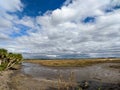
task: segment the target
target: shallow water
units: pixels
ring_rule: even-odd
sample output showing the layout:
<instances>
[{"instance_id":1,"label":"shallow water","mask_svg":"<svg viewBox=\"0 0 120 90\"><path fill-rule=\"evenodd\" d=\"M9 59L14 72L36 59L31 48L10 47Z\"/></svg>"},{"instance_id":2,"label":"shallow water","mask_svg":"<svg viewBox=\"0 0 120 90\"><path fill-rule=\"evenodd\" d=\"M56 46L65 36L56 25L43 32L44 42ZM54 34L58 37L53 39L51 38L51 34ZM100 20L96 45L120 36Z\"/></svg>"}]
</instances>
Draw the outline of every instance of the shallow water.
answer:
<instances>
[{"instance_id":1,"label":"shallow water","mask_svg":"<svg viewBox=\"0 0 120 90\"><path fill-rule=\"evenodd\" d=\"M107 83L119 83L120 81L120 70L118 69L113 69L109 68L110 65L114 65L114 64L116 65L120 63L111 63L97 64L92 66L82 67L68 67L70 68L66 67L48 67L42 66L38 64L28 63L24 63L23 62L21 71L25 74L33 76L33 78L40 79L42 78L43 79L53 80L58 79L60 73L64 79L68 80L71 74L69 73L73 72L73 75L76 81L79 82L84 80L91 81L97 81Z\"/></svg>"}]
</instances>

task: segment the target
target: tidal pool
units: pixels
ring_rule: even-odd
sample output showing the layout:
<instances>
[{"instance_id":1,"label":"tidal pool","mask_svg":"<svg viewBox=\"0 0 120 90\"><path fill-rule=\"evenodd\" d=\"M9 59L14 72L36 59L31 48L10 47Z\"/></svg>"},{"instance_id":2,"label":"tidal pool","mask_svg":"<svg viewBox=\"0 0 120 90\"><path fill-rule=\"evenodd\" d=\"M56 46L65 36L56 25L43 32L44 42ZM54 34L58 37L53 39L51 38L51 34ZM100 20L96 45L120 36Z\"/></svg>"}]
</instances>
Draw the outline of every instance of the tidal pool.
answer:
<instances>
[{"instance_id":1,"label":"tidal pool","mask_svg":"<svg viewBox=\"0 0 120 90\"><path fill-rule=\"evenodd\" d=\"M69 78L71 74L72 71L73 75L73 76L76 82L79 82L84 80L91 81L96 81L106 83L119 83L120 81L120 70L118 69L111 68L108 66L113 65L119 65L120 63L110 63L96 64L91 66L83 67L50 67L42 66L38 64L28 63L24 62L26 63L22 63L22 70L21 68L22 73L29 75L30 75L34 78L39 79L37 80L42 79L53 80L57 80L60 74L64 80L69 80Z\"/></svg>"}]
</instances>

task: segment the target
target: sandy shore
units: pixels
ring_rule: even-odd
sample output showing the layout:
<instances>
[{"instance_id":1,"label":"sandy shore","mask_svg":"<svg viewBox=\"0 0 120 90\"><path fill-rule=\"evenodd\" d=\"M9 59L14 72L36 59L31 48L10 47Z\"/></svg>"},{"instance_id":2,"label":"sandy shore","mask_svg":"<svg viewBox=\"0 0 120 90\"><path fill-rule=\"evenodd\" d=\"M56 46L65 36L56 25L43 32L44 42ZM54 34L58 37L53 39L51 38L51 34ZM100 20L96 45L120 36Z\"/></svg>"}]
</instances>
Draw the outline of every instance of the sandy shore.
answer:
<instances>
[{"instance_id":1,"label":"sandy shore","mask_svg":"<svg viewBox=\"0 0 120 90\"><path fill-rule=\"evenodd\" d=\"M9 85L11 82L10 75L13 74L13 71L3 71L1 72L0 73L0 90L10 90Z\"/></svg>"},{"instance_id":2,"label":"sandy shore","mask_svg":"<svg viewBox=\"0 0 120 90\"><path fill-rule=\"evenodd\" d=\"M38 81L39 80L34 79L30 76L23 74L18 70L14 71L8 70L10 71L6 71L0 72L0 90L48 90L48 86L49 88L54 82L47 80L42 79Z\"/></svg>"},{"instance_id":3,"label":"sandy shore","mask_svg":"<svg viewBox=\"0 0 120 90\"><path fill-rule=\"evenodd\" d=\"M12 74L11 79L11 86L10 84L11 88L10 86L11 90L48 90L49 85L50 87L50 82L43 80L39 80L39 81L28 75L27 75L20 73L20 71L15 72L17 73Z\"/></svg>"}]
</instances>

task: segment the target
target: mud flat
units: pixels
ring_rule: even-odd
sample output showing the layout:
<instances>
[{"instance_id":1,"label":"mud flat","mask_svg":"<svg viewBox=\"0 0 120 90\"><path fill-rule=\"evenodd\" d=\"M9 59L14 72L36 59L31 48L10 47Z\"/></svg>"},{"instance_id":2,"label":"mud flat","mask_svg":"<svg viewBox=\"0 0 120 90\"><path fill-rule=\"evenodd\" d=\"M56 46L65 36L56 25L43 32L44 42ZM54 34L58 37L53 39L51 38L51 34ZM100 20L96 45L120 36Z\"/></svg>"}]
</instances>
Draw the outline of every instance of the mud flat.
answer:
<instances>
[{"instance_id":1,"label":"mud flat","mask_svg":"<svg viewBox=\"0 0 120 90\"><path fill-rule=\"evenodd\" d=\"M23 63L22 73L26 73L25 74L33 76L35 78L39 78L37 79L41 78L53 80L57 79L59 74L61 74L62 75L64 79L68 79L66 78L69 77L70 73L73 72L77 81L78 82L82 80L86 80L84 79L90 80L92 79L93 80L109 83L116 83L120 81L120 68L114 68L115 66L118 67L120 66L120 63L108 63L96 64L91 66L83 67L48 67L37 64L31 63Z\"/></svg>"},{"instance_id":2,"label":"mud flat","mask_svg":"<svg viewBox=\"0 0 120 90\"><path fill-rule=\"evenodd\" d=\"M103 63L95 64L91 66L81 67L48 67L38 64L30 63L26 62L22 64L22 68L20 70L10 71L6 71L1 74L3 76L0 76L0 90L67 90L67 88L63 89L59 89L58 86L59 80L61 77L61 81L65 81L64 82L69 84L70 78L72 72L72 76L73 82L77 83L76 87L82 87L82 89L81 90L120 90L120 63ZM65 85L64 83L60 83L59 87L61 87ZM87 82L88 87L85 88L85 82ZM75 90L79 90L78 88L73 89ZM74 90L70 88L69 88L68 90Z\"/></svg>"},{"instance_id":3,"label":"mud flat","mask_svg":"<svg viewBox=\"0 0 120 90\"><path fill-rule=\"evenodd\" d=\"M10 90L9 85L10 82L11 84L10 80L11 82L10 75L14 72L12 71L4 71L0 72L0 90Z\"/></svg>"},{"instance_id":4,"label":"mud flat","mask_svg":"<svg viewBox=\"0 0 120 90\"><path fill-rule=\"evenodd\" d=\"M84 90L98 90L100 88L102 90L120 90L120 67L119 69L120 63L104 63L96 64L91 66L83 67L48 67L37 64L31 63L23 63L23 68L21 70L22 73L28 75L32 76L32 79L37 81L38 82L41 82L41 84L39 83L40 84L37 86L35 86L39 88L39 85L43 86L43 88L48 87L44 90L53 90L48 88L50 88L53 87L57 88L57 86L59 75L61 75L63 81L69 82L69 78L71 74L72 71L73 75L74 82L77 82L78 86L79 84L81 88L82 86L80 85L84 84L85 80L89 85L89 88L83 89ZM36 89L36 90L40 90L38 89ZM59 89L54 89L57 90ZM35 82L33 83L35 84ZM37 85L38 83L36 84Z\"/></svg>"}]
</instances>

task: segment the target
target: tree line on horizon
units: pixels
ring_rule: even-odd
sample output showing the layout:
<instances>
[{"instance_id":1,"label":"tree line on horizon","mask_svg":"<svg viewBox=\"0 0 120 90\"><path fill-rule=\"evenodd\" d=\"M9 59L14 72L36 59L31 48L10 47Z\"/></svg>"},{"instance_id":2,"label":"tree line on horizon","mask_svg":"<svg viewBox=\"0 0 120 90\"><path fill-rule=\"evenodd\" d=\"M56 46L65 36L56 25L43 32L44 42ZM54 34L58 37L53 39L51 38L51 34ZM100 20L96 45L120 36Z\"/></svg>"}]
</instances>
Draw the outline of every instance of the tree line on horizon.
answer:
<instances>
[{"instance_id":1,"label":"tree line on horizon","mask_svg":"<svg viewBox=\"0 0 120 90\"><path fill-rule=\"evenodd\" d=\"M16 53L12 53L7 51L6 49L0 48L0 71L5 70L7 70L11 68L16 64L17 64L21 63L23 59L22 54Z\"/></svg>"}]
</instances>

